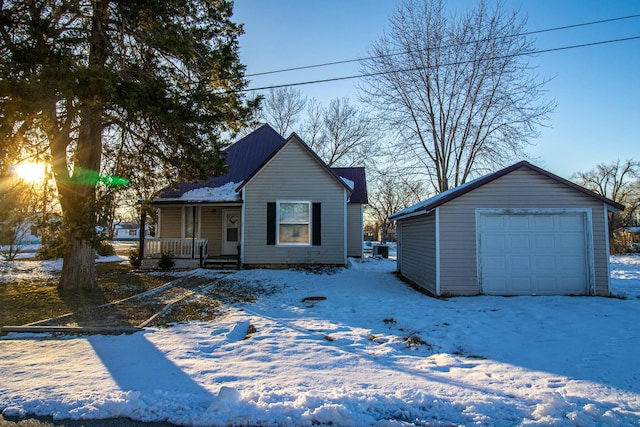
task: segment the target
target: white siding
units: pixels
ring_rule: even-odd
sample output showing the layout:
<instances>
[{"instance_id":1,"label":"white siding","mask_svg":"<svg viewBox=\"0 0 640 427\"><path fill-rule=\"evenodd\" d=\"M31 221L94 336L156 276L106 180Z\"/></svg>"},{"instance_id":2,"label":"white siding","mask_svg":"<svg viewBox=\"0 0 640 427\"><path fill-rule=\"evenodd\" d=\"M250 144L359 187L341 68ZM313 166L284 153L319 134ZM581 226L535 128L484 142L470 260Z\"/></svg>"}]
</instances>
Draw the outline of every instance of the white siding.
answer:
<instances>
[{"instance_id":1,"label":"white siding","mask_svg":"<svg viewBox=\"0 0 640 427\"><path fill-rule=\"evenodd\" d=\"M249 265L341 264L345 263L345 248L344 187L319 164L296 140L292 139L250 181L245 187L244 236L244 264ZM322 204L322 246L281 246L267 245L267 203L283 200L309 201Z\"/></svg>"}]
</instances>

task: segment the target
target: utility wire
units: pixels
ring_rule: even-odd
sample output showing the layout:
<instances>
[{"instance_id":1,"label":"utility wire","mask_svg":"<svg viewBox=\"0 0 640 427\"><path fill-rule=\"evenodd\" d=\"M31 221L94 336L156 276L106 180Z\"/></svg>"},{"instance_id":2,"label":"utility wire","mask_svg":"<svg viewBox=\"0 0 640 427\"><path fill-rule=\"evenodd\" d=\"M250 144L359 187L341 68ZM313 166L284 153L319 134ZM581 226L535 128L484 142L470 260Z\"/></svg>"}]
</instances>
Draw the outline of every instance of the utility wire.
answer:
<instances>
[{"instance_id":1,"label":"utility wire","mask_svg":"<svg viewBox=\"0 0 640 427\"><path fill-rule=\"evenodd\" d=\"M367 77L373 77L386 74L408 72L435 68L435 66L428 66L424 67L415 67L411 68L377 72L315 80L292 83L274 85L231 91L229 93L242 93L287 87L291 87L314 84L355 79ZM635 40L640 40L640 35L636 36L575 45L553 48L537 50L508 55L497 56L484 59L477 59L441 64L438 67L462 65L477 62L481 62L500 59L504 59L513 57L526 56L552 52L574 49L621 42Z\"/></svg>"},{"instance_id":2,"label":"utility wire","mask_svg":"<svg viewBox=\"0 0 640 427\"><path fill-rule=\"evenodd\" d=\"M630 19L639 18L640 14L626 16L575 24L568 25L520 33L511 35L507 35L494 38L488 38L430 48L427 49L445 49L464 45L508 38L525 36L588 26ZM268 71L246 74L245 77L251 77L274 74L300 70L352 63L367 60L391 57L406 54L408 52L397 52L388 54L351 59L323 63Z\"/></svg>"}]
</instances>

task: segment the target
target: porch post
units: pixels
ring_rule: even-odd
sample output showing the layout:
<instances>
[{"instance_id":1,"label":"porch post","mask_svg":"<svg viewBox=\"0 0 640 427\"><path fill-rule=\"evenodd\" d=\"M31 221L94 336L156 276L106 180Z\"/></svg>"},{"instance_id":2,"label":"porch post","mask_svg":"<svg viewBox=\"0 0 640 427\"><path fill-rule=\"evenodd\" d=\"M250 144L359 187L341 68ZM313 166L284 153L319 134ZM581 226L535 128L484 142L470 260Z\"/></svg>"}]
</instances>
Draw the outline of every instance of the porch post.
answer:
<instances>
[{"instance_id":1,"label":"porch post","mask_svg":"<svg viewBox=\"0 0 640 427\"><path fill-rule=\"evenodd\" d=\"M192 259L195 259L195 250L196 246L195 242L196 236L196 211L197 207L193 205L192 214Z\"/></svg>"},{"instance_id":2,"label":"porch post","mask_svg":"<svg viewBox=\"0 0 640 427\"><path fill-rule=\"evenodd\" d=\"M144 247L145 239L146 217L146 212L142 209L140 220L139 244L139 257L141 261L144 257Z\"/></svg>"}]
</instances>

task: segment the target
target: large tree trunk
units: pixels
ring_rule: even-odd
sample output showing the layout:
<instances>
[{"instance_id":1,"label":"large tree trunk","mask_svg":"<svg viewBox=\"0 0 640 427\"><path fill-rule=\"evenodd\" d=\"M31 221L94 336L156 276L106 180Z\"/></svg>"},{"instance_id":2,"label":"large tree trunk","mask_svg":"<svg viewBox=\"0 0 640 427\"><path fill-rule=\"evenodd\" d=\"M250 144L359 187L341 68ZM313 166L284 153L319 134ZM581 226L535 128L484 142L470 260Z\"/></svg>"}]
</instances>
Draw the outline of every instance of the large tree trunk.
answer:
<instances>
[{"instance_id":1,"label":"large tree trunk","mask_svg":"<svg viewBox=\"0 0 640 427\"><path fill-rule=\"evenodd\" d=\"M84 239L76 233L71 232L65 253L61 278L59 284L59 288L64 290L81 288L88 289L97 288L95 268L95 250L91 242Z\"/></svg>"},{"instance_id":2,"label":"large tree trunk","mask_svg":"<svg viewBox=\"0 0 640 427\"><path fill-rule=\"evenodd\" d=\"M91 31L87 86L88 84L87 96L82 99L80 107L80 120L78 144L74 156L73 178L62 188L61 199L68 232L68 240L63 263L63 268L58 289L97 288L95 266L95 252L94 245L96 230L96 186L101 166L103 119L104 106L102 73L110 50L104 27L108 17L108 0L97 0L94 5Z\"/></svg>"}]
</instances>

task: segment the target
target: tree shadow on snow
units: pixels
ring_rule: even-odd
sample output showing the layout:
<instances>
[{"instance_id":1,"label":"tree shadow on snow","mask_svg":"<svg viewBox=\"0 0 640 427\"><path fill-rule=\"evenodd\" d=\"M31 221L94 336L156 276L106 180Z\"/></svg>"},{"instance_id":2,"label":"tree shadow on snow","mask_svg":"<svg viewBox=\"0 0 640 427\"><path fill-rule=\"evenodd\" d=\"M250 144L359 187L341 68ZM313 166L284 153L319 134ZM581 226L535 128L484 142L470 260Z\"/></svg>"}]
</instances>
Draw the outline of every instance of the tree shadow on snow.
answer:
<instances>
[{"instance_id":1,"label":"tree shadow on snow","mask_svg":"<svg viewBox=\"0 0 640 427\"><path fill-rule=\"evenodd\" d=\"M111 376L123 392L133 392L129 399L139 400L141 407L154 408L163 407L162 413L171 413L173 408L179 411L185 408L199 408L206 409L216 397L196 382L147 339L146 333L136 333L131 335L111 336L89 336L87 339Z\"/></svg>"}]
</instances>

